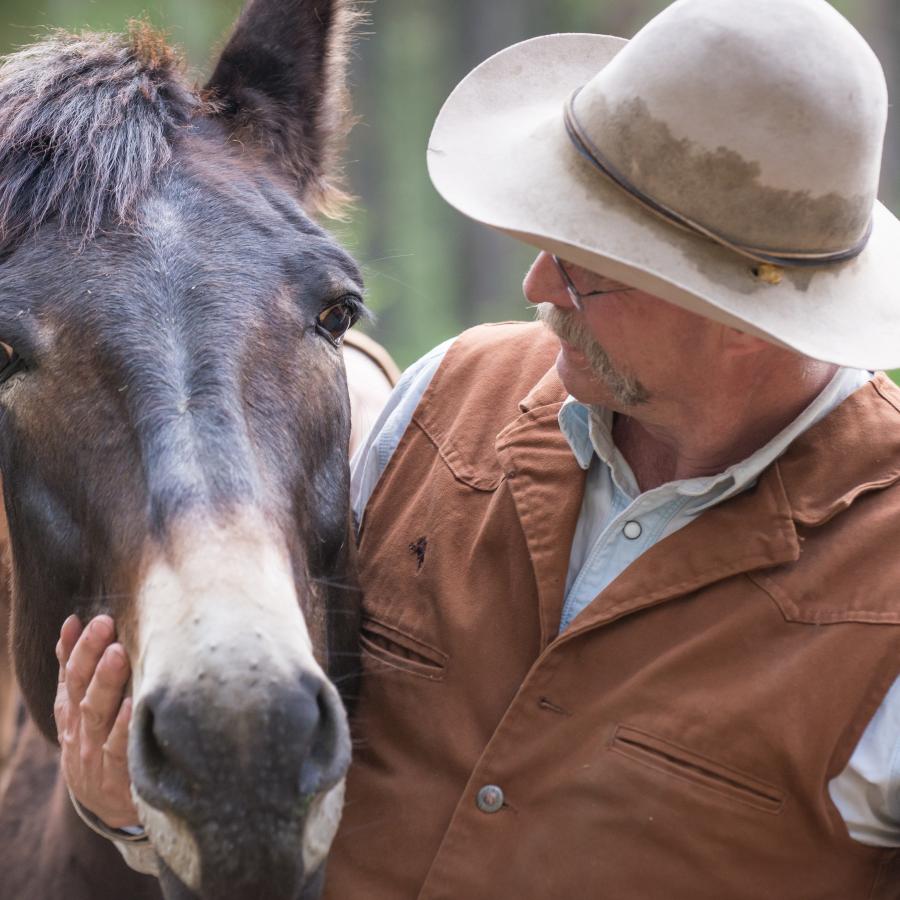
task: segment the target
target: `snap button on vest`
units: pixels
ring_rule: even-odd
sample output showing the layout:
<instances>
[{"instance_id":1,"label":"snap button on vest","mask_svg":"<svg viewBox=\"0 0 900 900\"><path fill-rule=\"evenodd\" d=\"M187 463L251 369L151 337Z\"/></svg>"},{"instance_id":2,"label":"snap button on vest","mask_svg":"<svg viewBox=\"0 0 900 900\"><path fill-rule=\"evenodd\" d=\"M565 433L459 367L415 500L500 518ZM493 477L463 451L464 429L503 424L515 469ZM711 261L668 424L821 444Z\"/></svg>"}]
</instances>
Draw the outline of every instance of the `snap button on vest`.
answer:
<instances>
[{"instance_id":1,"label":"snap button on vest","mask_svg":"<svg viewBox=\"0 0 900 900\"><path fill-rule=\"evenodd\" d=\"M486 785L479 790L476 799L476 804L481 811L487 813L494 813L498 811L503 807L504 801L504 794L501 788L495 785Z\"/></svg>"},{"instance_id":2,"label":"snap button on vest","mask_svg":"<svg viewBox=\"0 0 900 900\"><path fill-rule=\"evenodd\" d=\"M639 522L632 520L625 524L623 531L625 537L630 540L636 540L642 535L642 527Z\"/></svg>"}]
</instances>

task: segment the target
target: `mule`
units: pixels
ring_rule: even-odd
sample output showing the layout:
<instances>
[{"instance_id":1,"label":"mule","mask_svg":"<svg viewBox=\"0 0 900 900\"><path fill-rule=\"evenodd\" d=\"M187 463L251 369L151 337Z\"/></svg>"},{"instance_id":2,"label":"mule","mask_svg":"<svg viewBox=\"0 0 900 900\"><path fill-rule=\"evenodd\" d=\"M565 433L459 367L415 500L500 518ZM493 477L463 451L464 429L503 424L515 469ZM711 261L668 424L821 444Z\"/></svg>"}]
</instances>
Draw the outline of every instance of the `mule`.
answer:
<instances>
[{"instance_id":1,"label":"mule","mask_svg":"<svg viewBox=\"0 0 900 900\"><path fill-rule=\"evenodd\" d=\"M330 179L346 121L343 71L353 10L342 0L249 0L207 86L194 90L169 47L144 25L124 37L56 35L10 57L0 68L0 338L7 356L0 370L0 459L10 534L12 650L17 678L34 726L18 735L0 810L0 898L170 898L294 900L317 896L325 858L339 815L351 746L339 687L352 696L357 667L358 592L348 494L349 403L341 351L342 336L365 312L361 274L351 257L309 217L341 199ZM85 620L102 611L112 615L132 663L133 714L127 759L140 818L161 860L161 882L125 869L113 845L89 831L75 816L57 772L52 708L57 672L53 649L61 624L71 612Z\"/></svg>"}]
</instances>

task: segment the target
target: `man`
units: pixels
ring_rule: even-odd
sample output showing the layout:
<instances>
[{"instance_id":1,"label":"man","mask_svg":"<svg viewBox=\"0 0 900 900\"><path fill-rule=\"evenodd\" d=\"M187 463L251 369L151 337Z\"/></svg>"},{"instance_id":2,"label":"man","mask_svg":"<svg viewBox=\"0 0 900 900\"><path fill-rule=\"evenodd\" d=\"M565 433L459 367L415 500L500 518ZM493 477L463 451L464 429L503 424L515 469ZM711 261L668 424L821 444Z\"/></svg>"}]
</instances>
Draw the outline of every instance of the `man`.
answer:
<instances>
[{"instance_id":1,"label":"man","mask_svg":"<svg viewBox=\"0 0 900 900\"><path fill-rule=\"evenodd\" d=\"M342 827L328 867L329 898L716 898L895 898L900 896L900 777L895 773L900 745L900 558L900 393L877 368L900 365L900 305L894 300L900 225L875 199L886 113L884 77L868 46L824 0L678 0L629 42L595 35L553 35L508 48L467 76L440 113L428 152L437 189L465 213L541 248L524 286L545 324L478 328L432 352L406 374L354 466L364 600L364 680L355 720L359 744ZM130 824L121 783L106 807L91 773L80 773L72 793L112 825ZM73 655L90 671L112 634L80 642ZM96 676L115 710L121 686L101 665ZM72 626L60 645L65 660L77 636Z\"/></svg>"}]
</instances>

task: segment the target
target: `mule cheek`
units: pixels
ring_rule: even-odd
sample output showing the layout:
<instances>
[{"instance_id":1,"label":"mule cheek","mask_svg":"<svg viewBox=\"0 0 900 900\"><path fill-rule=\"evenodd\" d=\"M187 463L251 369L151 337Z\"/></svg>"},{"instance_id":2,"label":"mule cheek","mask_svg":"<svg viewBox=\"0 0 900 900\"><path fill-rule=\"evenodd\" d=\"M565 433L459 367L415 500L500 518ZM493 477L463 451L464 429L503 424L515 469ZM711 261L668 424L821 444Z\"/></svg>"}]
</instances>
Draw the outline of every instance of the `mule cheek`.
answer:
<instances>
[{"instance_id":1,"label":"mule cheek","mask_svg":"<svg viewBox=\"0 0 900 900\"><path fill-rule=\"evenodd\" d=\"M75 610L75 598L84 593L79 590L80 575L77 563L80 533L61 503L35 480L26 475L20 480L14 472L8 478L17 485L17 494L5 497L10 513L8 554L2 563L5 571L9 571L9 592L11 644L16 675L31 717L49 741L57 741L52 709L56 693L59 669L54 650L64 621L72 612L78 612L84 621L87 609Z\"/></svg>"}]
</instances>

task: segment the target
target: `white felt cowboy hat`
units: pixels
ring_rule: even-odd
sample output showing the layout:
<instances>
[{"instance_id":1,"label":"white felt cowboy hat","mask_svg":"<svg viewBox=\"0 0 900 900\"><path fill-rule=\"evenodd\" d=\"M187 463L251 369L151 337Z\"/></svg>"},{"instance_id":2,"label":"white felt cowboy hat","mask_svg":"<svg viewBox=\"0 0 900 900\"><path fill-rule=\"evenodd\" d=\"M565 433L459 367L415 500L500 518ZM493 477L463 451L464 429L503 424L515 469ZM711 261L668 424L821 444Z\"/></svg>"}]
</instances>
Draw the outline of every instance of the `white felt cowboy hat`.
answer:
<instances>
[{"instance_id":1,"label":"white felt cowboy hat","mask_svg":"<svg viewBox=\"0 0 900 900\"><path fill-rule=\"evenodd\" d=\"M470 73L448 99L435 124L428 151L429 172L439 192L464 214L577 264L656 295L685 308L821 360L864 368L900 368L900 222L876 200L888 96L882 69L867 43L826 0L677 0L630 40L590 34L559 34L529 40L501 51Z\"/></svg>"}]
</instances>

